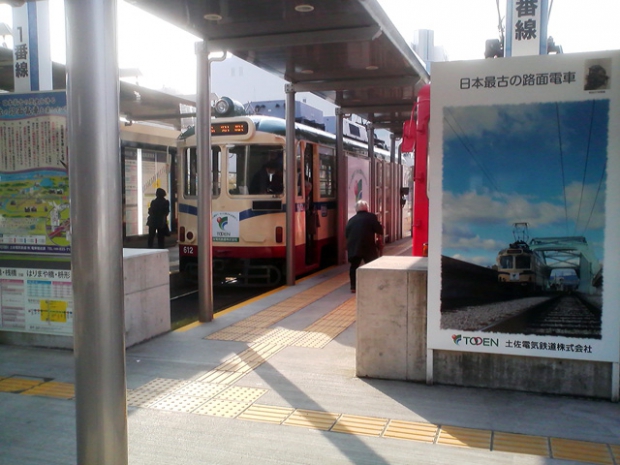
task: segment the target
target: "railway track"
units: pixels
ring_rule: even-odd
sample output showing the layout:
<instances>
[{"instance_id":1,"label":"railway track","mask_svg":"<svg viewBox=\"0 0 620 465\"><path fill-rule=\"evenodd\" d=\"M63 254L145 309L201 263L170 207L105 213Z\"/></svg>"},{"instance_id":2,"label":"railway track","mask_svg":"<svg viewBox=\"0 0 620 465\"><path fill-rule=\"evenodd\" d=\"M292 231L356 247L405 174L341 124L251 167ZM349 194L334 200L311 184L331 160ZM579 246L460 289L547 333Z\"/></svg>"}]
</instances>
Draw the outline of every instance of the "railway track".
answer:
<instances>
[{"instance_id":1,"label":"railway track","mask_svg":"<svg viewBox=\"0 0 620 465\"><path fill-rule=\"evenodd\" d=\"M523 307L519 312L512 315L484 328L483 331L546 336L556 336L591 339L601 339L601 312L600 308L588 303L577 294L548 296ZM525 298L520 300L525 302Z\"/></svg>"},{"instance_id":2,"label":"railway track","mask_svg":"<svg viewBox=\"0 0 620 465\"><path fill-rule=\"evenodd\" d=\"M539 306L533 311L529 311L527 324L525 330L525 334L546 335L601 339L601 318L600 311L585 303L578 295L571 294L552 299Z\"/></svg>"}]
</instances>

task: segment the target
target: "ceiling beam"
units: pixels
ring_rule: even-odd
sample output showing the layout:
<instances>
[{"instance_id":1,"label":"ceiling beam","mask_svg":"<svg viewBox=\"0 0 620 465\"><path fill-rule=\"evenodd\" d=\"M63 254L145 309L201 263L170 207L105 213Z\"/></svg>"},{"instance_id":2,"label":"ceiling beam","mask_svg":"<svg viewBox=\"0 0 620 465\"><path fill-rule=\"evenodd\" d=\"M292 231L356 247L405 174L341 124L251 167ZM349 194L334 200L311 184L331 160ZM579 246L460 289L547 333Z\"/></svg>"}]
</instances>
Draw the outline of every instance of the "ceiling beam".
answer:
<instances>
[{"instance_id":1,"label":"ceiling beam","mask_svg":"<svg viewBox=\"0 0 620 465\"><path fill-rule=\"evenodd\" d=\"M324 30L305 32L263 35L263 36L240 37L217 39L208 41L210 51L214 52L219 51L254 50L276 48L289 48L292 46L302 46L322 44L355 42L358 41L371 41L381 33L381 29L378 25L351 28Z\"/></svg>"},{"instance_id":2,"label":"ceiling beam","mask_svg":"<svg viewBox=\"0 0 620 465\"><path fill-rule=\"evenodd\" d=\"M386 105L362 106L352 106L342 107L341 111L345 113L366 113L370 114L379 113L409 112L411 112L413 108L413 104L412 103L408 104Z\"/></svg>"},{"instance_id":3,"label":"ceiling beam","mask_svg":"<svg viewBox=\"0 0 620 465\"><path fill-rule=\"evenodd\" d=\"M136 114L126 113L125 116L129 121L153 121L157 120L178 119L196 117L197 113L195 111L190 113L178 113L156 114Z\"/></svg>"},{"instance_id":4,"label":"ceiling beam","mask_svg":"<svg viewBox=\"0 0 620 465\"><path fill-rule=\"evenodd\" d=\"M418 76L401 76L397 77L380 77L373 79L359 79L337 80L312 81L298 82L291 85L295 92L309 92L332 91L341 91L362 88L379 88L399 87L414 86L418 80Z\"/></svg>"}]
</instances>

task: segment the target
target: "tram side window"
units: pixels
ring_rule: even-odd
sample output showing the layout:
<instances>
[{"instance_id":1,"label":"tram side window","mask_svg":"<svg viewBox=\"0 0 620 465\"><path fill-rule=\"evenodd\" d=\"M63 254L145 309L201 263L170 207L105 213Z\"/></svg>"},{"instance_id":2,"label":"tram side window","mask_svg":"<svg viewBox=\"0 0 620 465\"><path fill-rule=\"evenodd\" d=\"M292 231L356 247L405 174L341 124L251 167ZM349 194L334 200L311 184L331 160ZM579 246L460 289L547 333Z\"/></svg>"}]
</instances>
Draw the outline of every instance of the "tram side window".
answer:
<instances>
[{"instance_id":1,"label":"tram side window","mask_svg":"<svg viewBox=\"0 0 620 465\"><path fill-rule=\"evenodd\" d=\"M516 256L515 258L516 266L514 267L521 269L529 269L531 265L531 263L530 256Z\"/></svg>"},{"instance_id":2,"label":"tram side window","mask_svg":"<svg viewBox=\"0 0 620 465\"><path fill-rule=\"evenodd\" d=\"M283 146L265 145L237 145L228 147L228 191L230 195L267 194L279 194L283 192Z\"/></svg>"},{"instance_id":3,"label":"tram side window","mask_svg":"<svg viewBox=\"0 0 620 465\"><path fill-rule=\"evenodd\" d=\"M195 197L198 192L198 166L197 151L195 147L185 149L184 170L184 188L183 192L185 197ZM221 188L221 150L219 146L212 148L212 164L213 172L211 181L212 187L212 192L214 196L218 196Z\"/></svg>"},{"instance_id":4,"label":"tram side window","mask_svg":"<svg viewBox=\"0 0 620 465\"><path fill-rule=\"evenodd\" d=\"M320 159L319 175L320 191L320 197L335 197L336 193L335 172L336 174L335 163L336 162L333 149L331 149L324 147L319 148Z\"/></svg>"}]
</instances>

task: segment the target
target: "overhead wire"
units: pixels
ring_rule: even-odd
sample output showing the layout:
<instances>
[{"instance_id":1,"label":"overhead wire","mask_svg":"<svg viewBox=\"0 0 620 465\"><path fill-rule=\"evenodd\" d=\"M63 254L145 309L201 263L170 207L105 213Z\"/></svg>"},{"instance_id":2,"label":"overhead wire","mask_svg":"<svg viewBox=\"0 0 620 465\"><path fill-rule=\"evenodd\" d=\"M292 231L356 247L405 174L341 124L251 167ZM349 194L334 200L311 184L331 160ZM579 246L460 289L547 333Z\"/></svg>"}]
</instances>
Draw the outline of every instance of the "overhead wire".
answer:
<instances>
[{"instance_id":1,"label":"overhead wire","mask_svg":"<svg viewBox=\"0 0 620 465\"><path fill-rule=\"evenodd\" d=\"M586 149L585 160L583 171L581 190L578 211L575 220L574 234L576 235L578 225L581 212L582 203L583 203L587 172L589 157L590 146L592 135L593 124L594 118L594 108L595 100L592 100L592 106L590 116L590 124L588 133L588 137Z\"/></svg>"},{"instance_id":2,"label":"overhead wire","mask_svg":"<svg viewBox=\"0 0 620 465\"><path fill-rule=\"evenodd\" d=\"M583 230L583 236L588 229L592 217L594 213L595 209L602 186L604 182L606 171L606 158L602 168L602 169L597 188L597 191L594 199L592 205L586 224ZM594 100L593 102L593 109L591 118L591 127L593 127L592 122L594 118Z\"/></svg>"},{"instance_id":3,"label":"overhead wire","mask_svg":"<svg viewBox=\"0 0 620 465\"><path fill-rule=\"evenodd\" d=\"M446 117L444 120L448 125L471 157L478 166L493 188L496 192L500 192L494 180L489 172L485 168L482 163L477 157L475 153L475 149L465 140L466 136L461 137L459 133L450 122ZM451 112L450 108L445 108L450 115L455 123L463 134L465 132L459 124L458 121Z\"/></svg>"},{"instance_id":4,"label":"overhead wire","mask_svg":"<svg viewBox=\"0 0 620 465\"><path fill-rule=\"evenodd\" d=\"M566 191L566 186L564 164L563 155L562 136L561 131L559 111L559 107L558 102L555 103L556 113L556 117L558 133L559 148L560 162L561 167L562 183L564 200L565 220L565 225L566 233L568 236L568 213Z\"/></svg>"}]
</instances>

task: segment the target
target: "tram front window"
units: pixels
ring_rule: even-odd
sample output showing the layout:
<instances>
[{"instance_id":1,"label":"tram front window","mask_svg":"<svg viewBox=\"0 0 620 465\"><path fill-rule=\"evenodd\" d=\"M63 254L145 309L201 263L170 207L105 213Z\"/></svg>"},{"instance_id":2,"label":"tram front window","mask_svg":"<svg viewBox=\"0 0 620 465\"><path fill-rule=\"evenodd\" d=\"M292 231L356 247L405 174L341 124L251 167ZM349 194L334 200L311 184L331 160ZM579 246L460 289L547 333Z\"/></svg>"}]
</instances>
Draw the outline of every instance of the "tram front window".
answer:
<instances>
[{"instance_id":1,"label":"tram front window","mask_svg":"<svg viewBox=\"0 0 620 465\"><path fill-rule=\"evenodd\" d=\"M228 191L231 196L255 194L280 194L283 190L283 146L265 145L230 145L228 149Z\"/></svg>"},{"instance_id":2,"label":"tram front window","mask_svg":"<svg viewBox=\"0 0 620 465\"><path fill-rule=\"evenodd\" d=\"M513 266L513 257L511 256L501 256L500 258L500 262L499 264L501 269L511 269Z\"/></svg>"}]
</instances>

